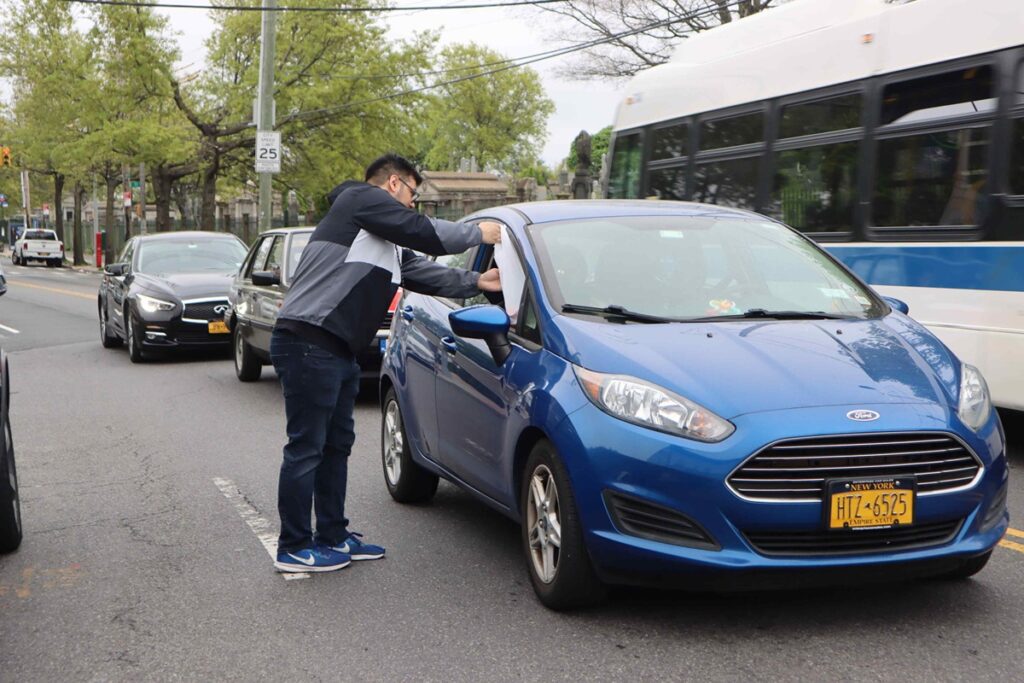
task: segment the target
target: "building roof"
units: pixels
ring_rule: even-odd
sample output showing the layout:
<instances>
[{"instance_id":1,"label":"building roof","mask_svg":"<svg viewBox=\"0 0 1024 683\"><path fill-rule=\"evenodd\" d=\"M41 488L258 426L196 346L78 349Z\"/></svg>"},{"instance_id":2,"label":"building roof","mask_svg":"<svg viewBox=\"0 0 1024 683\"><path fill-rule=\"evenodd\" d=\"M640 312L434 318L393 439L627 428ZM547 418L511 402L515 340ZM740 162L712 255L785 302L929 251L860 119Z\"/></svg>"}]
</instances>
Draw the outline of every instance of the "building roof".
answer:
<instances>
[{"instance_id":1,"label":"building roof","mask_svg":"<svg viewBox=\"0 0 1024 683\"><path fill-rule=\"evenodd\" d=\"M420 189L421 195L455 193L499 193L503 195L509 191L506 182L493 174L480 172L454 172L426 171L422 173L423 183Z\"/></svg>"}]
</instances>

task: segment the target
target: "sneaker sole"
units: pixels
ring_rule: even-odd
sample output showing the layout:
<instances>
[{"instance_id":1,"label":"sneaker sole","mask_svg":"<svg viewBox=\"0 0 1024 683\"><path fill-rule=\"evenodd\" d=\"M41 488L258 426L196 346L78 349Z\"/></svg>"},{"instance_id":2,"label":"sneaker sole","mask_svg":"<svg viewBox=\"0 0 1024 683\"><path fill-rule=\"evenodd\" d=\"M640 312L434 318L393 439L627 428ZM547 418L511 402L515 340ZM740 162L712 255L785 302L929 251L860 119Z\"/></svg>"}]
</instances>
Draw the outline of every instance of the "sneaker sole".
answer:
<instances>
[{"instance_id":1,"label":"sneaker sole","mask_svg":"<svg viewBox=\"0 0 1024 683\"><path fill-rule=\"evenodd\" d=\"M374 554L352 555L350 556L353 561L374 560L383 558L386 554L383 553L379 554Z\"/></svg>"},{"instance_id":2,"label":"sneaker sole","mask_svg":"<svg viewBox=\"0 0 1024 683\"><path fill-rule=\"evenodd\" d=\"M275 561L274 566L279 572L301 573L326 572L335 571L346 567L350 565L351 561L336 565L322 566L310 566L302 564L289 564Z\"/></svg>"}]
</instances>

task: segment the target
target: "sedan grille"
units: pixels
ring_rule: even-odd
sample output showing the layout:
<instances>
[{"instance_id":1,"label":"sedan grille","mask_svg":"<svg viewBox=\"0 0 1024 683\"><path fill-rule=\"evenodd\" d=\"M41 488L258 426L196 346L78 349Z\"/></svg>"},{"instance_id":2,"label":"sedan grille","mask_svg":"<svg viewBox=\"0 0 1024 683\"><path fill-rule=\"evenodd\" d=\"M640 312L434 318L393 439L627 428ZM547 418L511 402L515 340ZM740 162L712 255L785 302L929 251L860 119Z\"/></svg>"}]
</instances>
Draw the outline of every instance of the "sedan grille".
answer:
<instances>
[{"instance_id":1,"label":"sedan grille","mask_svg":"<svg viewBox=\"0 0 1024 683\"><path fill-rule=\"evenodd\" d=\"M958 532L963 519L951 521L895 527L881 530L855 530L799 532L746 532L745 536L752 546L762 555L839 555L904 550L944 544L952 540Z\"/></svg>"},{"instance_id":2,"label":"sedan grille","mask_svg":"<svg viewBox=\"0 0 1024 683\"><path fill-rule=\"evenodd\" d=\"M616 527L624 533L670 544L711 549L719 549L718 544L694 521L682 514L668 508L615 492L606 491L604 495L605 501Z\"/></svg>"},{"instance_id":3,"label":"sedan grille","mask_svg":"<svg viewBox=\"0 0 1024 683\"><path fill-rule=\"evenodd\" d=\"M203 322L224 320L224 315L223 311L228 307L228 301L226 298L221 300L217 300L197 302L186 302L184 308L183 319L203 321ZM221 308L223 312L216 312L216 308Z\"/></svg>"},{"instance_id":4,"label":"sedan grille","mask_svg":"<svg viewBox=\"0 0 1024 683\"><path fill-rule=\"evenodd\" d=\"M745 498L757 500L823 501L825 484L827 479L911 476L916 477L918 493L923 494L947 491L973 483L981 469L981 462L958 438L946 433L913 432L909 433L879 433L791 439L772 444L751 457L729 476L727 481L733 491Z\"/></svg>"}]
</instances>

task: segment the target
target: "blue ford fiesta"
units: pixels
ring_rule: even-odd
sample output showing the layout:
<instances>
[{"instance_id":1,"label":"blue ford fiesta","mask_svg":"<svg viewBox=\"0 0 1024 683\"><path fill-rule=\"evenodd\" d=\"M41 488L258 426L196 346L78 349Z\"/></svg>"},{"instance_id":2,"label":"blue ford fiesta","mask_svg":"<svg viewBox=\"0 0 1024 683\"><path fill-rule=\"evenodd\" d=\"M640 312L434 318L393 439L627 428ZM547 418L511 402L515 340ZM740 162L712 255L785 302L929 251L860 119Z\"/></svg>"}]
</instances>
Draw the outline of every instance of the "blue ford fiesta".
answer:
<instances>
[{"instance_id":1,"label":"blue ford fiesta","mask_svg":"<svg viewBox=\"0 0 1024 683\"><path fill-rule=\"evenodd\" d=\"M756 214L706 205L669 202L575 201L523 204L482 211L468 220L496 220L507 226L502 244L442 258L449 264L480 270L500 266L504 292L492 299L454 300L406 292L396 315L382 371L383 467L388 491L400 503L429 500L442 476L521 524L522 547L536 594L545 605L558 610L600 601L607 583L628 583L732 589L933 576L964 578L981 570L1008 525L1005 439L983 378L910 317L901 301L883 299L807 238L786 226Z\"/></svg>"}]
</instances>

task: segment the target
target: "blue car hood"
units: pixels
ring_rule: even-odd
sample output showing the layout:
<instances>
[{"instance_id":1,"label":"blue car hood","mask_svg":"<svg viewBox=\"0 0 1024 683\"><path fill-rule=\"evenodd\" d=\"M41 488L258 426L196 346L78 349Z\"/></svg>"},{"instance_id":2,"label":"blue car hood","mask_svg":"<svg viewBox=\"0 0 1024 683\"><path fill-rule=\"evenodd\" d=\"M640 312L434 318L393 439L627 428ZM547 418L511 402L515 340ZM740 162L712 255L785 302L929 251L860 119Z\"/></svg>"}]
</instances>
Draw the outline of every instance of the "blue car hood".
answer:
<instances>
[{"instance_id":1,"label":"blue car hood","mask_svg":"<svg viewBox=\"0 0 1024 683\"><path fill-rule=\"evenodd\" d=\"M753 412L830 405L858 405L866 408L888 403L929 403L947 406L958 397L959 362L931 333L908 317L895 312L880 320L762 321L668 324L613 324L561 315L554 318L567 360L595 371L629 375L647 380L697 402L727 418Z\"/></svg>"}]
</instances>

